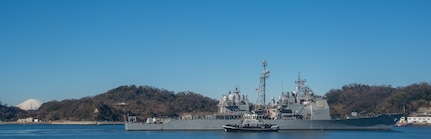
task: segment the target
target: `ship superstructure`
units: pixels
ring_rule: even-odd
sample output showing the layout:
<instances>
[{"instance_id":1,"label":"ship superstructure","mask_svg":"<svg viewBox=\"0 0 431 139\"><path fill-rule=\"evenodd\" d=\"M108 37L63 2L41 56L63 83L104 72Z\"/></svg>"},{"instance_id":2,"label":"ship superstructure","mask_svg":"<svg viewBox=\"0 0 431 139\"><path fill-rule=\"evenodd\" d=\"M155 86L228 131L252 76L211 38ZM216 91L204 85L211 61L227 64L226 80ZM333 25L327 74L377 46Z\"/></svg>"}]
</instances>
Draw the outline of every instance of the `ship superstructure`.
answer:
<instances>
[{"instance_id":1,"label":"ship superstructure","mask_svg":"<svg viewBox=\"0 0 431 139\"><path fill-rule=\"evenodd\" d=\"M235 88L234 92L232 94L230 91L228 95L223 95L219 102L218 107L218 113L224 115L242 115L249 112L250 108L250 103L248 99L247 95L242 95L238 94L240 93L238 88Z\"/></svg>"},{"instance_id":2,"label":"ship superstructure","mask_svg":"<svg viewBox=\"0 0 431 139\"><path fill-rule=\"evenodd\" d=\"M282 93L277 102L272 98L271 103L268 109L270 115L268 116L272 119L280 119L287 120L291 119L296 120L331 120L330 113L330 109L327 101L320 96L316 96L313 92L310 87L306 86L305 85L306 80L301 79L298 73L298 79L295 83L295 91Z\"/></svg>"}]
</instances>

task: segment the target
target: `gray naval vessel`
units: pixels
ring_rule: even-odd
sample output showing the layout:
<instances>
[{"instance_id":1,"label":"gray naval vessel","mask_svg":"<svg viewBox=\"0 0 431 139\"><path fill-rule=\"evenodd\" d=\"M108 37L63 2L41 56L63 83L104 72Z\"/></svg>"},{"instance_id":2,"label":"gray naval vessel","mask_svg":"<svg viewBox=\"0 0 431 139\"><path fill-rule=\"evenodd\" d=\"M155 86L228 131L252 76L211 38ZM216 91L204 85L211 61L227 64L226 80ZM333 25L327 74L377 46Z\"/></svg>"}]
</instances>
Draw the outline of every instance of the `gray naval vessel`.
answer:
<instances>
[{"instance_id":1,"label":"gray naval vessel","mask_svg":"<svg viewBox=\"0 0 431 139\"><path fill-rule=\"evenodd\" d=\"M315 95L311 89L304 85L306 81L301 79L299 74L297 82L295 80L295 90L290 92L283 92L276 102L273 97L267 105L265 102L265 88L266 80L269 76L269 72L266 68L267 64L264 59L263 64L264 70L260 78L260 85L258 89L258 96L254 109L250 109L252 105L246 95L240 95L240 91L237 87L232 94L230 91L229 94L221 97L218 106L218 111L216 114L200 115L189 114L178 117L166 118L147 118L145 122L138 122L137 116L128 116L125 123L125 130L131 131L140 130L224 130L223 125L235 124L243 120L243 115L252 113L259 114L264 123L277 124L280 130L390 130L403 114L380 114L361 116L354 111L350 117L333 119L330 116L330 109L326 99L321 96Z\"/></svg>"}]
</instances>

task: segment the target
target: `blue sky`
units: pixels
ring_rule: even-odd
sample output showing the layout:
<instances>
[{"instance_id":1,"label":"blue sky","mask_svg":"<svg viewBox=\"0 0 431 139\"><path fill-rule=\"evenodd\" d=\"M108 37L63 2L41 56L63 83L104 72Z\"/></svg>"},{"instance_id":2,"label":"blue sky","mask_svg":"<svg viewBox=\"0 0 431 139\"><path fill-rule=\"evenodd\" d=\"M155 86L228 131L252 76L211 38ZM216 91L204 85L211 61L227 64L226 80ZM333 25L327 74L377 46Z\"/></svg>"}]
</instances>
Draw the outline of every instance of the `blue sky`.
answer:
<instances>
[{"instance_id":1,"label":"blue sky","mask_svg":"<svg viewBox=\"0 0 431 139\"><path fill-rule=\"evenodd\" d=\"M414 83L431 81L431 58L431 2L426 0L405 1L389 0L267 1L241 0L233 1L229 0L205 1L195 0L120 1L96 0L92 1L66 0L19 1L11 0L2 0L0 6L0 100L3 104L16 105L29 98L35 98L45 102L53 100L73 99L100 94L122 85L147 85L174 91L191 91L217 99L237 86L254 102L262 68L261 63L263 59L267 59L270 76L268 83L268 97L277 97L283 91L291 91L298 73L307 80L307 84L318 94L322 95L331 89L336 89L351 83L379 85L405 86Z\"/></svg>"}]
</instances>

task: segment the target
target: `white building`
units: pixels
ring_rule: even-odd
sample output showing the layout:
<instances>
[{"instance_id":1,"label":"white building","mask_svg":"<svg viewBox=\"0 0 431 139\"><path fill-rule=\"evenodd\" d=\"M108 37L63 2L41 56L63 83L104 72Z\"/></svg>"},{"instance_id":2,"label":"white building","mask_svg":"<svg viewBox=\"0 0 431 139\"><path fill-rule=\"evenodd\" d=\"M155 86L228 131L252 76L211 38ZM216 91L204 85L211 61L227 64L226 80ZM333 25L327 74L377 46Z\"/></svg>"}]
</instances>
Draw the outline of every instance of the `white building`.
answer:
<instances>
[{"instance_id":1,"label":"white building","mask_svg":"<svg viewBox=\"0 0 431 139\"><path fill-rule=\"evenodd\" d=\"M23 119L18 119L17 122L22 123L26 123L37 122L41 122L41 120L34 118L31 117Z\"/></svg>"},{"instance_id":2,"label":"white building","mask_svg":"<svg viewBox=\"0 0 431 139\"><path fill-rule=\"evenodd\" d=\"M431 124L431 117L407 117L407 122L411 124Z\"/></svg>"},{"instance_id":3,"label":"white building","mask_svg":"<svg viewBox=\"0 0 431 139\"><path fill-rule=\"evenodd\" d=\"M34 119L30 117L28 118L22 119L18 119L17 122L24 123L34 122L33 121Z\"/></svg>"}]
</instances>

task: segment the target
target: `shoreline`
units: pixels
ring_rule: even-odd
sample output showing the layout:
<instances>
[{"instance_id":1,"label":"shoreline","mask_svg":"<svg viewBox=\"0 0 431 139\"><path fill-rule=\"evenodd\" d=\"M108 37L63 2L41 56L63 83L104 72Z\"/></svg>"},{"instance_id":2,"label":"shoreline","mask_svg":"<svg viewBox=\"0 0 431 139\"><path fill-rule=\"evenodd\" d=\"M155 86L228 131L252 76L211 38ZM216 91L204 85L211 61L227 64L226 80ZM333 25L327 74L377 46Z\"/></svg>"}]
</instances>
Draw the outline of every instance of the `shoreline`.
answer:
<instances>
[{"instance_id":1,"label":"shoreline","mask_svg":"<svg viewBox=\"0 0 431 139\"><path fill-rule=\"evenodd\" d=\"M0 122L0 125L117 125L124 124L124 122L113 122L95 121L54 121L50 122Z\"/></svg>"}]
</instances>

